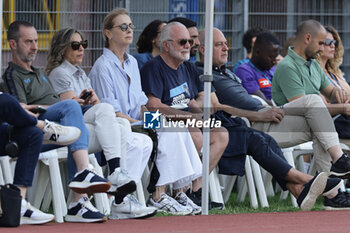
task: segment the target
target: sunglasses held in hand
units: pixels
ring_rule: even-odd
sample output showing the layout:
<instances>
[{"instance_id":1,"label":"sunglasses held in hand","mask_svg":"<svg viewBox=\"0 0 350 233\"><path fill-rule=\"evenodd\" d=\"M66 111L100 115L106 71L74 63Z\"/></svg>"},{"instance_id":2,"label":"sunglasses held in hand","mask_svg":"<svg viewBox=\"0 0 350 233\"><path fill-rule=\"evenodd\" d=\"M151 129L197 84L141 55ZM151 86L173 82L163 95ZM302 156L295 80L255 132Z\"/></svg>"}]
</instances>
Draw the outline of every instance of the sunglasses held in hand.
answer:
<instances>
[{"instance_id":1,"label":"sunglasses held in hand","mask_svg":"<svg viewBox=\"0 0 350 233\"><path fill-rule=\"evenodd\" d=\"M88 41L86 40L80 42L76 41L71 42L71 48L74 50L79 50L80 46L80 45L85 49L86 49L88 45Z\"/></svg>"}]
</instances>

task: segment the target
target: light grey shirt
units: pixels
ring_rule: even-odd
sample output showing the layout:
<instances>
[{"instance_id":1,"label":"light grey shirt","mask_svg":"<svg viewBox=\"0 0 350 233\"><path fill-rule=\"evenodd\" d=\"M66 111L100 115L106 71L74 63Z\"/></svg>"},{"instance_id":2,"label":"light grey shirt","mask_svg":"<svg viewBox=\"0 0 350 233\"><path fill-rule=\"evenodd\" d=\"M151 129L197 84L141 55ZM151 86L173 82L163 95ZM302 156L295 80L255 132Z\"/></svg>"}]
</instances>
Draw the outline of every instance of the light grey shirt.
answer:
<instances>
[{"instance_id":1,"label":"light grey shirt","mask_svg":"<svg viewBox=\"0 0 350 233\"><path fill-rule=\"evenodd\" d=\"M48 76L51 82L54 89L57 93L59 95L65 92L74 91L77 96L80 96L81 92L85 89L92 89L90 81L85 72L78 66L74 66L65 59L62 64L51 71L50 75Z\"/></svg>"}]
</instances>

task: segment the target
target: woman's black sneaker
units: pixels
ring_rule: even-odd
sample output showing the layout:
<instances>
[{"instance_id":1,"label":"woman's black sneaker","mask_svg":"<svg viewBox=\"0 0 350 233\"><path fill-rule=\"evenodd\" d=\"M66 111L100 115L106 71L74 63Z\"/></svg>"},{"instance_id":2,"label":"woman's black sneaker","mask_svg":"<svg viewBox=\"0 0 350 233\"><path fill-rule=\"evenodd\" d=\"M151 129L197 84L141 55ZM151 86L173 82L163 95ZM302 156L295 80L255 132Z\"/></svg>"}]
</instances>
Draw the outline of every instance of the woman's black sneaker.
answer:
<instances>
[{"instance_id":1,"label":"woman's black sneaker","mask_svg":"<svg viewBox=\"0 0 350 233\"><path fill-rule=\"evenodd\" d=\"M339 190L338 194L334 198L330 199L326 197L324 199L324 209L329 210L349 210L350 208L350 194L345 193L340 190Z\"/></svg>"},{"instance_id":2,"label":"woman's black sneaker","mask_svg":"<svg viewBox=\"0 0 350 233\"><path fill-rule=\"evenodd\" d=\"M334 164L333 162L331 168L330 173L330 177L336 177L343 178L343 179L347 178L347 175L350 174L350 158L345 154L343 154Z\"/></svg>"}]
</instances>

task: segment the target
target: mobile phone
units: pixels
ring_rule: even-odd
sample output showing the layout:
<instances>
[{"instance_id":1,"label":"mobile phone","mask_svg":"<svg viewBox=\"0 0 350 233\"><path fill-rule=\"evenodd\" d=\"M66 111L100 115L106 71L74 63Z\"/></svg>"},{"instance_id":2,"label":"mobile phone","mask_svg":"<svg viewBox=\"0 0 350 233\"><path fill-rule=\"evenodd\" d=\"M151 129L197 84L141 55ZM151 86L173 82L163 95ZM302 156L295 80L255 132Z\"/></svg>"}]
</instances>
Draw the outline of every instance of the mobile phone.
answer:
<instances>
[{"instance_id":1,"label":"mobile phone","mask_svg":"<svg viewBox=\"0 0 350 233\"><path fill-rule=\"evenodd\" d=\"M80 98L84 100L85 100L91 96L92 94L92 92L90 91L88 91L84 93Z\"/></svg>"},{"instance_id":2,"label":"mobile phone","mask_svg":"<svg viewBox=\"0 0 350 233\"><path fill-rule=\"evenodd\" d=\"M37 106L37 107L30 109L30 111L36 114L37 113L42 114L40 113L44 113L48 110L46 108L41 106Z\"/></svg>"}]
</instances>

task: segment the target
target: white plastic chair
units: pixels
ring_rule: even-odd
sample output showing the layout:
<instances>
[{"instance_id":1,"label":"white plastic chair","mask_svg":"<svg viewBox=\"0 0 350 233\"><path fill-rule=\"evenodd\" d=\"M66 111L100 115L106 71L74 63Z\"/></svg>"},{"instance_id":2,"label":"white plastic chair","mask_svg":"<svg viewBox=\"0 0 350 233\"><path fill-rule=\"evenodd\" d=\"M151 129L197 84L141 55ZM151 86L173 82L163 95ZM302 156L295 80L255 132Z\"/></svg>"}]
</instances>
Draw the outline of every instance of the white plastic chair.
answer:
<instances>
[{"instance_id":1,"label":"white plastic chair","mask_svg":"<svg viewBox=\"0 0 350 233\"><path fill-rule=\"evenodd\" d=\"M216 168L214 168L214 169L209 175L209 189L211 200L218 203L222 203L224 206L224 201L223 197L219 180Z\"/></svg>"},{"instance_id":2,"label":"white plastic chair","mask_svg":"<svg viewBox=\"0 0 350 233\"><path fill-rule=\"evenodd\" d=\"M0 162L2 173L1 171L2 176L0 180L0 181L2 184L13 183L13 173L11 169L10 161L10 157L8 156L0 156Z\"/></svg>"},{"instance_id":3,"label":"white plastic chair","mask_svg":"<svg viewBox=\"0 0 350 233\"><path fill-rule=\"evenodd\" d=\"M256 195L256 190L258 191L260 203L262 207L269 207L269 206L263 180L261 174L260 167L257 163L251 156L247 156L245 163L245 173L246 183L244 182L242 187L239 188L238 200L242 202L245 198L247 191L249 192L251 206L254 208L258 208L258 203ZM231 193L234 184L236 180L236 176L222 176L221 180L224 185L224 191L223 198L224 202L227 202ZM248 119L242 118L246 123L248 127L250 127L250 123Z\"/></svg>"},{"instance_id":4,"label":"white plastic chair","mask_svg":"<svg viewBox=\"0 0 350 233\"><path fill-rule=\"evenodd\" d=\"M269 207L265 190L263 183L259 165L256 162L251 156L247 156L245 163L245 173L244 180L240 186L237 199L241 202L244 201L247 192L249 193L250 203L253 208L258 208L258 202L257 198L256 189L258 191L260 203L262 207ZM237 180L237 176L220 175L221 181L224 187L224 192L223 194L224 202L228 201L230 195L235 182Z\"/></svg>"},{"instance_id":5,"label":"white plastic chair","mask_svg":"<svg viewBox=\"0 0 350 233\"><path fill-rule=\"evenodd\" d=\"M94 196L96 207L101 213L108 214L110 213L110 207L108 197L106 193L95 193ZM103 173L102 169L98 163L94 154L89 154L89 159L92 166L97 175L103 177Z\"/></svg>"},{"instance_id":6,"label":"white plastic chair","mask_svg":"<svg viewBox=\"0 0 350 233\"><path fill-rule=\"evenodd\" d=\"M43 210L47 211L52 200L56 223L57 222L61 223L64 222L63 217L67 214L67 210L65 198L62 184L61 175L59 167L59 157L56 150L51 150L51 151L40 153L39 162L37 166L37 170L33 181L33 185L28 191L28 199L30 203L34 206ZM49 181L51 185L48 185Z\"/></svg>"}]
</instances>

